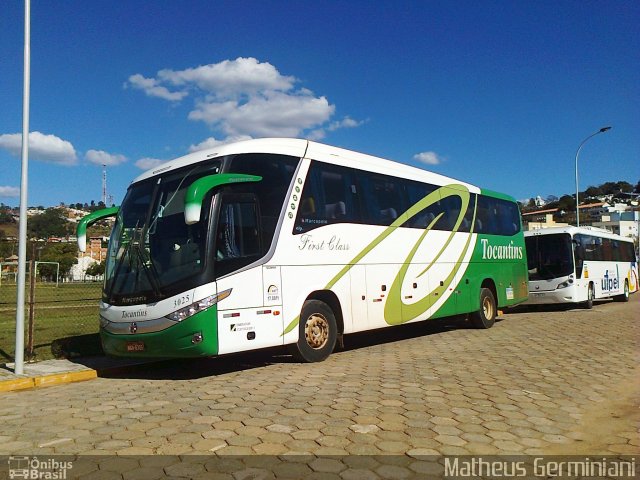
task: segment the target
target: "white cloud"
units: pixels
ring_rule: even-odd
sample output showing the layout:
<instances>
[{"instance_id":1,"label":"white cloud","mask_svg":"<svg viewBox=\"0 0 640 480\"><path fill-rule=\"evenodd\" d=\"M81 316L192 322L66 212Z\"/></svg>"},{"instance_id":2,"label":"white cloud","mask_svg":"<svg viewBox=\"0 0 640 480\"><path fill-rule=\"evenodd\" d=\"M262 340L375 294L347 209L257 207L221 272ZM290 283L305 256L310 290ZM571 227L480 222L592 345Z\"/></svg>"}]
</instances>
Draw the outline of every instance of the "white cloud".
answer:
<instances>
[{"instance_id":1,"label":"white cloud","mask_svg":"<svg viewBox=\"0 0 640 480\"><path fill-rule=\"evenodd\" d=\"M129 77L128 82L130 83L124 83L126 88L129 84L134 88L143 90L147 96L163 98L163 99L171 101L179 101L189 94L188 92L182 91L170 92L166 87L158 85L158 81L154 79L149 79L139 74L136 74Z\"/></svg>"},{"instance_id":2,"label":"white cloud","mask_svg":"<svg viewBox=\"0 0 640 480\"><path fill-rule=\"evenodd\" d=\"M352 119L347 115L345 118L339 121L335 121L331 123L327 129L330 131L334 131L341 128L355 128L365 123L365 121L357 121Z\"/></svg>"},{"instance_id":3,"label":"white cloud","mask_svg":"<svg viewBox=\"0 0 640 480\"><path fill-rule=\"evenodd\" d=\"M302 131L316 126L328 121L336 107L330 104L325 97L315 97L308 95L294 95L276 92L266 96L259 96L253 97L243 104L232 100L221 103L211 102L202 102L189 115L190 120L203 120L210 125L218 128L228 135L249 135L254 137L277 136L294 137L299 135Z\"/></svg>"},{"instance_id":4,"label":"white cloud","mask_svg":"<svg viewBox=\"0 0 640 480\"><path fill-rule=\"evenodd\" d=\"M430 151L424 152L414 155L413 159L425 164L430 165L436 165L441 163L442 159L435 152Z\"/></svg>"},{"instance_id":5,"label":"white cloud","mask_svg":"<svg viewBox=\"0 0 640 480\"><path fill-rule=\"evenodd\" d=\"M152 168L154 168L160 165L161 164L166 162L166 160L157 159L151 158L144 158L140 159L135 162L135 166L143 170L148 170Z\"/></svg>"},{"instance_id":6,"label":"white cloud","mask_svg":"<svg viewBox=\"0 0 640 480\"><path fill-rule=\"evenodd\" d=\"M0 197L19 197L20 195L20 188L18 187L4 186L0 186Z\"/></svg>"},{"instance_id":7,"label":"white cloud","mask_svg":"<svg viewBox=\"0 0 640 480\"><path fill-rule=\"evenodd\" d=\"M47 135L37 131L29 133L29 158L35 160L53 163L60 165L68 166L77 164L77 157L76 152L72 144L54 135ZM22 133L4 134L0 135L0 147L8 151L13 155L17 156L21 156L22 144Z\"/></svg>"},{"instance_id":8,"label":"white cloud","mask_svg":"<svg viewBox=\"0 0 640 480\"><path fill-rule=\"evenodd\" d=\"M308 136L320 139L324 134L324 129L331 131L341 128L352 128L363 124L346 116L343 120L328 124L336 109L324 96L317 96L308 88L296 88L297 79L293 76L282 75L272 64L252 58L238 58L221 62L178 71L169 69L160 70L154 78L146 78L140 74L132 75L129 79L129 84L144 91L148 94L169 100L180 100L188 94L193 94L194 107L188 115L189 120L205 122L222 137ZM170 91L177 88L181 90Z\"/></svg>"},{"instance_id":9,"label":"white cloud","mask_svg":"<svg viewBox=\"0 0 640 480\"><path fill-rule=\"evenodd\" d=\"M162 81L168 82L174 85L195 85L200 89L215 96L228 98L238 95L250 95L265 91L290 91L296 81L295 77L281 75L275 67L269 63L260 63L256 58L244 58L240 57L235 60L226 60L216 64L211 64L178 71L167 69L158 72L158 78Z\"/></svg>"},{"instance_id":10,"label":"white cloud","mask_svg":"<svg viewBox=\"0 0 640 480\"><path fill-rule=\"evenodd\" d=\"M189 148L189 152L194 152L198 151L217 147L217 146L240 141L250 140L252 137L245 135L240 135L238 136L230 136L222 140L218 140L213 137L208 138L198 144L193 145L193 143Z\"/></svg>"},{"instance_id":11,"label":"white cloud","mask_svg":"<svg viewBox=\"0 0 640 480\"><path fill-rule=\"evenodd\" d=\"M92 150L88 150L85 155L85 159L90 163L98 165L114 166L118 165L127 161L126 156L119 154L110 154L104 151Z\"/></svg>"}]
</instances>

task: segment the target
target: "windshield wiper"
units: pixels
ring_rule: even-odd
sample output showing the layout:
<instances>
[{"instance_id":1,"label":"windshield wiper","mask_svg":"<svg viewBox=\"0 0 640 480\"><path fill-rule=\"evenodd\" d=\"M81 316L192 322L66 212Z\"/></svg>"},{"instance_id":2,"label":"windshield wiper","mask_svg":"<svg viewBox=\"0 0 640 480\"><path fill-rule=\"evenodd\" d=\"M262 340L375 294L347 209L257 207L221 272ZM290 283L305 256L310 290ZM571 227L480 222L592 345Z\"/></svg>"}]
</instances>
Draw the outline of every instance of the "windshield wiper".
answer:
<instances>
[{"instance_id":1,"label":"windshield wiper","mask_svg":"<svg viewBox=\"0 0 640 480\"><path fill-rule=\"evenodd\" d=\"M141 247L139 242L135 242L135 247L136 255L138 262L142 267L153 290L153 292L156 298L160 298L162 295L160 290L160 286L158 280L158 273L152 260L150 256L143 247ZM149 266L147 263L148 260Z\"/></svg>"},{"instance_id":2,"label":"windshield wiper","mask_svg":"<svg viewBox=\"0 0 640 480\"><path fill-rule=\"evenodd\" d=\"M140 270L143 270L150 286L156 298L161 296L160 286L157 279L157 271L149 257L149 261L151 264L152 269L150 269L145 260L145 254L140 244L143 237L144 230L138 227L138 223L136 223L131 237L124 247L123 251L114 272L112 288L110 290L111 294L118 294L118 279L120 282L120 287L123 287L127 277L132 274L135 267L135 285L137 286L139 282L139 276ZM122 266L128 262L128 271L121 274Z\"/></svg>"}]
</instances>

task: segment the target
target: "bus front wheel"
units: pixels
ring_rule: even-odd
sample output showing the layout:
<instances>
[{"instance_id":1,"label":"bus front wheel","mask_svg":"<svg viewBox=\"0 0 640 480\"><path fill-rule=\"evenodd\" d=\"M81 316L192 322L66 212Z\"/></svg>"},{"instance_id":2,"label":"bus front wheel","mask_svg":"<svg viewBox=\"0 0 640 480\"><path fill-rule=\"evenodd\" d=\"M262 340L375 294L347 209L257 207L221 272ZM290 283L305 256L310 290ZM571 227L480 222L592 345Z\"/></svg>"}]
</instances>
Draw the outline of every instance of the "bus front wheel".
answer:
<instances>
[{"instance_id":1,"label":"bus front wheel","mask_svg":"<svg viewBox=\"0 0 640 480\"><path fill-rule=\"evenodd\" d=\"M628 280L625 280L624 286L624 290L623 294L616 296L614 299L619 302L628 302L629 300L629 287Z\"/></svg>"},{"instance_id":2,"label":"bus front wheel","mask_svg":"<svg viewBox=\"0 0 640 480\"><path fill-rule=\"evenodd\" d=\"M323 361L332 353L335 347L337 339L337 323L333 312L327 304L318 300L309 300L304 303L300 316L299 329L299 337L297 343L292 345L291 352L298 361L309 363Z\"/></svg>"},{"instance_id":3,"label":"bus front wheel","mask_svg":"<svg viewBox=\"0 0 640 480\"><path fill-rule=\"evenodd\" d=\"M584 304L584 308L589 309L593 308L593 302L595 294L594 293L594 286L591 282L588 287L588 293L586 302Z\"/></svg>"},{"instance_id":4,"label":"bus front wheel","mask_svg":"<svg viewBox=\"0 0 640 480\"><path fill-rule=\"evenodd\" d=\"M475 328L486 329L490 328L494 325L497 312L496 301L494 296L491 290L487 288L481 288L480 293L480 309L477 311L472 313L470 317L472 324Z\"/></svg>"}]
</instances>

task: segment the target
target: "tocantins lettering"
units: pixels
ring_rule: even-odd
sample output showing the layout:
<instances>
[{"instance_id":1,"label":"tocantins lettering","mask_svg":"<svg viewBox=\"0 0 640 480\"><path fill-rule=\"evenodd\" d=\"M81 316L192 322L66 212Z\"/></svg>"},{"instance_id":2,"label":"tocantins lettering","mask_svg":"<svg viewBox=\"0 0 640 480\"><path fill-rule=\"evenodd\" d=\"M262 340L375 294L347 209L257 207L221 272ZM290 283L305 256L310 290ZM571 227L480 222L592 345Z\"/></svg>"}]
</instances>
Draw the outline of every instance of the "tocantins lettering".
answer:
<instances>
[{"instance_id":1,"label":"tocantins lettering","mask_svg":"<svg viewBox=\"0 0 640 480\"><path fill-rule=\"evenodd\" d=\"M482 259L492 260L513 259L523 259L523 246L515 246L513 240L507 245L490 245L489 240L487 239L481 239L482 249Z\"/></svg>"}]
</instances>

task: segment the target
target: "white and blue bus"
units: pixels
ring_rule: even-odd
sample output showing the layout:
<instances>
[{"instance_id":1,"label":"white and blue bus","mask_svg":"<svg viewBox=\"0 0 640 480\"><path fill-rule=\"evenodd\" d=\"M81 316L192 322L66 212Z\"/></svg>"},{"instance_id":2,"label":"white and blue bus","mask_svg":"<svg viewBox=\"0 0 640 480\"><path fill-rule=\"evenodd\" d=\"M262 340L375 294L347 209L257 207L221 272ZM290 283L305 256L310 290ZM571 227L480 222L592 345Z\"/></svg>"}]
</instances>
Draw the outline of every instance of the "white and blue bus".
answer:
<instances>
[{"instance_id":1,"label":"white and blue bus","mask_svg":"<svg viewBox=\"0 0 640 480\"><path fill-rule=\"evenodd\" d=\"M582 304L587 308L592 308L594 299L612 298L619 301L628 301L630 293L638 290L638 269L633 240L596 227L578 227L566 226L540 229L524 232L526 246L529 277L529 297L526 304L550 304L571 303Z\"/></svg>"}]
</instances>

